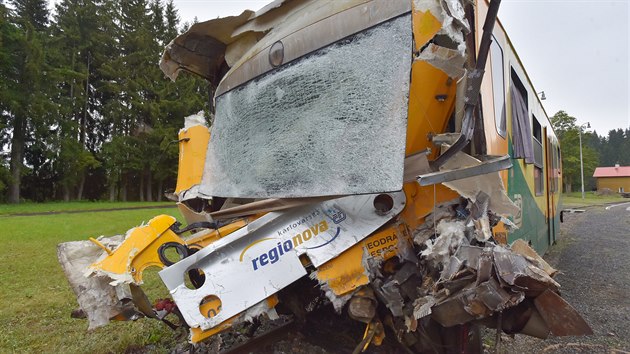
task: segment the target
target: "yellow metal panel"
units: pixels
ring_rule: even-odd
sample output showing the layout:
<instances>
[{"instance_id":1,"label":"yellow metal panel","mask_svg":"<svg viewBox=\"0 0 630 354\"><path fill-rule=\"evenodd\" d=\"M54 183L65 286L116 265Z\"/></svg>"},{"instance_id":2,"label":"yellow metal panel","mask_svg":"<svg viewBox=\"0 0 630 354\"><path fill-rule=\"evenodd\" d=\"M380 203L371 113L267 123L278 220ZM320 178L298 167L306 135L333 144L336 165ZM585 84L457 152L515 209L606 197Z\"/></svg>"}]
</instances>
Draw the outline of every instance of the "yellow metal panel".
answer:
<instances>
[{"instance_id":1,"label":"yellow metal panel","mask_svg":"<svg viewBox=\"0 0 630 354\"><path fill-rule=\"evenodd\" d=\"M412 13L412 17L413 25L412 23L415 46L416 51L423 47L426 43L434 37L441 28L442 26L441 22L432 14L428 11L424 12L420 11L416 11L415 7Z\"/></svg>"},{"instance_id":2,"label":"yellow metal panel","mask_svg":"<svg viewBox=\"0 0 630 354\"><path fill-rule=\"evenodd\" d=\"M404 226L400 225L387 228L370 236L338 256L319 267L317 273L317 279L321 282L326 282L334 293L339 296L347 293L369 282L368 278L365 274L365 269L363 266L364 251L370 257L381 257L384 259L388 259L396 255L397 247L399 237L405 237L408 239L402 242L411 242Z\"/></svg>"},{"instance_id":3,"label":"yellow metal panel","mask_svg":"<svg viewBox=\"0 0 630 354\"><path fill-rule=\"evenodd\" d=\"M256 216L251 216L240 219L222 227L217 230L209 230L206 232L197 235L192 238L186 240L186 244L190 246L197 245L201 247L205 247L210 244L223 237L230 234L247 225L251 222L259 217L258 215Z\"/></svg>"},{"instance_id":4,"label":"yellow metal panel","mask_svg":"<svg viewBox=\"0 0 630 354\"><path fill-rule=\"evenodd\" d=\"M409 99L408 121L406 147L406 155L416 153L432 146L429 140L429 134L438 134L444 131L454 107L456 87L456 83L440 70L423 61L414 61L412 65L411 80ZM443 101L435 97L443 97Z\"/></svg>"},{"instance_id":5,"label":"yellow metal panel","mask_svg":"<svg viewBox=\"0 0 630 354\"><path fill-rule=\"evenodd\" d=\"M411 230L412 230L424 223L425 216L433 212L434 205L434 201L438 204L460 197L459 194L446 187L441 184L433 186L420 186L417 182L404 184L403 188L407 198L407 202L405 208L402 212L401 217Z\"/></svg>"},{"instance_id":6,"label":"yellow metal panel","mask_svg":"<svg viewBox=\"0 0 630 354\"><path fill-rule=\"evenodd\" d=\"M191 335L190 339L192 343L198 343L214 335L224 331L232 327L233 323L237 320L240 314L230 318L216 326L208 330L204 331L199 328L190 328ZM277 305L279 301L277 295L273 295L264 300L269 309L273 308Z\"/></svg>"},{"instance_id":7,"label":"yellow metal panel","mask_svg":"<svg viewBox=\"0 0 630 354\"><path fill-rule=\"evenodd\" d=\"M176 189L176 193L186 190L195 185L200 184L202 178L205 162L207 148L210 136L210 132L208 128L202 125L198 125L180 131L179 136L179 160L178 175Z\"/></svg>"},{"instance_id":8,"label":"yellow metal panel","mask_svg":"<svg viewBox=\"0 0 630 354\"><path fill-rule=\"evenodd\" d=\"M151 266L164 267L158 256L158 248L168 242L174 242L200 248L205 247L211 243L247 225L260 216L253 216L238 220L217 230L200 233L185 241L169 229L176 220L172 216L161 215L152 219L147 225L135 228L131 230L123 243L113 252L109 252L108 256L99 262L93 264L92 268L123 276L127 274L131 274L135 283L142 284L142 271Z\"/></svg>"},{"instance_id":9,"label":"yellow metal panel","mask_svg":"<svg viewBox=\"0 0 630 354\"><path fill-rule=\"evenodd\" d=\"M174 242L183 244L183 240L169 229L176 221L174 217L166 215L159 215L150 220L148 224L130 230L123 243L111 254L102 260L93 264L90 268L99 269L113 275L125 276L131 274L135 283L142 284L142 271L150 266L164 267L158 256L158 248L163 244L167 242Z\"/></svg>"},{"instance_id":10,"label":"yellow metal panel","mask_svg":"<svg viewBox=\"0 0 630 354\"><path fill-rule=\"evenodd\" d=\"M224 331L232 327L233 322L238 316L238 315L231 318L208 330L204 331L199 328L190 328L191 336L190 341L193 343L198 343L214 335Z\"/></svg>"}]
</instances>

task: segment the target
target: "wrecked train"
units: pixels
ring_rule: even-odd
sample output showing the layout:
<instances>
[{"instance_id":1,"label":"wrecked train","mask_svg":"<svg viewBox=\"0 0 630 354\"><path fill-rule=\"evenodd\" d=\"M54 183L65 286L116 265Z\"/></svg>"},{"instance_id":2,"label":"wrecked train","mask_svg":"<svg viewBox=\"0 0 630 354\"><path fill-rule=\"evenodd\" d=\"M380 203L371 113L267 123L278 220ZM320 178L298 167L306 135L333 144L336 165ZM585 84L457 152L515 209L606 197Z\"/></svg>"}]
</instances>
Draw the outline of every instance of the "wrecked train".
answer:
<instances>
[{"instance_id":1,"label":"wrecked train","mask_svg":"<svg viewBox=\"0 0 630 354\"><path fill-rule=\"evenodd\" d=\"M499 2L452 0L358 0L332 1L278 0L257 11L195 24L167 46L159 67L174 81L181 69L205 77L213 91L211 127L202 116L189 116L179 134L180 155L176 195L186 226L163 214L123 235L60 244L57 254L92 329L115 319L134 319L144 316L165 321L169 326L190 328L190 342L197 343L259 317L277 318L279 311L299 319L325 305L365 326L364 338L357 338L357 350L391 341L413 351L476 350L480 338L474 326L485 325L507 332L541 336L590 334L589 326L559 295L559 285L551 278L556 271L539 256L555 241L558 231L561 185L560 147L536 93L503 28L495 20ZM152 303L142 291L143 272L154 265L162 269L159 274L173 298Z\"/></svg>"}]
</instances>

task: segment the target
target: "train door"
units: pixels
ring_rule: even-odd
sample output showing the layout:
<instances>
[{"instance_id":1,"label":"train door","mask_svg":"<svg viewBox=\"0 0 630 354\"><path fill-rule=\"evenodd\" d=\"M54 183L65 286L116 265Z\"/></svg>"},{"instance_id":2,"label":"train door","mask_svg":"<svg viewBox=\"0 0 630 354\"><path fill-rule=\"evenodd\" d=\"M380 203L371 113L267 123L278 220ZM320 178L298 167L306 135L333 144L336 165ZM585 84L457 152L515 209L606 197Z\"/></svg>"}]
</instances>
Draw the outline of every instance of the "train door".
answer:
<instances>
[{"instance_id":1,"label":"train door","mask_svg":"<svg viewBox=\"0 0 630 354\"><path fill-rule=\"evenodd\" d=\"M546 216L547 218L548 244L551 245L555 242L556 229L558 225L556 225L555 221L556 209L555 211L556 201L555 191L557 190L556 185L556 181L553 174L557 173L554 167L554 158L553 154L555 149L552 140L547 134L547 126L543 130L545 145L545 161L546 181L547 211Z\"/></svg>"}]
</instances>

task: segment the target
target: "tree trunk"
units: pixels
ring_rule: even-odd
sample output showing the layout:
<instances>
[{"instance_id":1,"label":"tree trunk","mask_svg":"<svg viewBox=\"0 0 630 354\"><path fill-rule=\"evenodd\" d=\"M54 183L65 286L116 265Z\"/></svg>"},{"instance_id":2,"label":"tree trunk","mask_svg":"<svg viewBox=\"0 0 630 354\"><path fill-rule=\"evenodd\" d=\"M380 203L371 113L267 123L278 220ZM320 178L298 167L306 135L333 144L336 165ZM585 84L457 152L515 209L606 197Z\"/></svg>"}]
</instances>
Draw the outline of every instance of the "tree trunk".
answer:
<instances>
[{"instance_id":1,"label":"tree trunk","mask_svg":"<svg viewBox=\"0 0 630 354\"><path fill-rule=\"evenodd\" d=\"M146 201L151 202L153 201L152 194L152 174L150 168L147 168L147 172L146 174L147 178L146 185Z\"/></svg>"},{"instance_id":2,"label":"tree trunk","mask_svg":"<svg viewBox=\"0 0 630 354\"><path fill-rule=\"evenodd\" d=\"M144 171L141 171L139 175L140 182L139 191L139 197L141 202L143 202L145 201L144 194Z\"/></svg>"},{"instance_id":3,"label":"tree trunk","mask_svg":"<svg viewBox=\"0 0 630 354\"><path fill-rule=\"evenodd\" d=\"M162 201L163 193L163 181L162 179L158 179L158 185L157 190L156 201Z\"/></svg>"},{"instance_id":4,"label":"tree trunk","mask_svg":"<svg viewBox=\"0 0 630 354\"><path fill-rule=\"evenodd\" d=\"M127 200L127 187L128 177L127 173L124 173L122 178L121 189L121 197L123 202L126 202Z\"/></svg>"},{"instance_id":5,"label":"tree trunk","mask_svg":"<svg viewBox=\"0 0 630 354\"><path fill-rule=\"evenodd\" d=\"M77 200L82 200L82 197L85 183L86 177L86 172L84 169L81 174L81 178L77 193Z\"/></svg>"},{"instance_id":6,"label":"tree trunk","mask_svg":"<svg viewBox=\"0 0 630 354\"><path fill-rule=\"evenodd\" d=\"M62 186L63 194L63 198L64 202L69 202L70 200L70 189L69 187L65 182Z\"/></svg>"},{"instance_id":7,"label":"tree trunk","mask_svg":"<svg viewBox=\"0 0 630 354\"><path fill-rule=\"evenodd\" d=\"M111 183L109 189L109 200L110 202L114 202L116 198L116 185L115 183Z\"/></svg>"},{"instance_id":8,"label":"tree trunk","mask_svg":"<svg viewBox=\"0 0 630 354\"><path fill-rule=\"evenodd\" d=\"M8 199L9 203L20 203L21 173L23 164L24 152L24 135L26 119L21 115L16 115L15 117L13 129L13 136L11 146L11 154L10 171L12 179L10 183L9 194Z\"/></svg>"},{"instance_id":9,"label":"tree trunk","mask_svg":"<svg viewBox=\"0 0 630 354\"><path fill-rule=\"evenodd\" d=\"M80 130L80 142L82 147L86 148L86 131L87 119L89 99L89 86L90 64L90 53L88 50L87 55L87 70L86 75L85 96L85 100L83 116L81 119Z\"/></svg>"}]
</instances>

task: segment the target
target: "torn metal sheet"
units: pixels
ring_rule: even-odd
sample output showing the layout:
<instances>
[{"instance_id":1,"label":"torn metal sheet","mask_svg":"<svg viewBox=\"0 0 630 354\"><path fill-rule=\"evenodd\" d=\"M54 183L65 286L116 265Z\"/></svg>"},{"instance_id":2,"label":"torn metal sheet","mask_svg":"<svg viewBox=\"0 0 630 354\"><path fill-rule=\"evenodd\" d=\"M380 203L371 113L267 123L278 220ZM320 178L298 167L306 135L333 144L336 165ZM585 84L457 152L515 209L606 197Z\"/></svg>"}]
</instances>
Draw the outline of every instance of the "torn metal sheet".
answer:
<instances>
[{"instance_id":1,"label":"torn metal sheet","mask_svg":"<svg viewBox=\"0 0 630 354\"><path fill-rule=\"evenodd\" d=\"M478 285L476 289L478 298L480 299L487 308L494 312L500 312L507 308L514 306L519 303L524 299L524 296L520 295L515 296L501 287L498 281L493 278L489 278L489 280Z\"/></svg>"},{"instance_id":2,"label":"torn metal sheet","mask_svg":"<svg viewBox=\"0 0 630 354\"><path fill-rule=\"evenodd\" d=\"M567 336L592 335L593 331L583 318L579 315L575 309L551 289L547 289L534 300L536 308L549 327L552 334L556 336Z\"/></svg>"},{"instance_id":3,"label":"torn metal sheet","mask_svg":"<svg viewBox=\"0 0 630 354\"><path fill-rule=\"evenodd\" d=\"M162 56L160 67L165 75L175 80L180 70L190 71L207 79L217 86L225 69L223 63L230 69L218 90L218 95L272 69L267 57L268 51L273 44L279 41L285 42L284 62L288 62L383 21L409 11L411 6L407 1L394 2L387 0L370 1L362 0L338 1L331 0L315 1L293 0L282 2L275 2L255 13L248 10L237 16L216 19L195 24L185 33L174 39L166 48ZM309 36L293 42L289 36L307 27L311 27ZM359 16L363 13L370 13L372 16ZM342 18L333 16L343 12Z\"/></svg>"},{"instance_id":4,"label":"torn metal sheet","mask_svg":"<svg viewBox=\"0 0 630 354\"><path fill-rule=\"evenodd\" d=\"M87 267L86 275L95 275L109 278L111 286L115 286L119 284L142 284L142 272L149 266L163 267L158 255L158 250L165 243L181 244L185 242L170 229L177 222L173 216L161 215L152 219L145 225L130 229L126 234L123 242L112 252L104 253L103 257ZM92 241L98 245L98 241Z\"/></svg>"},{"instance_id":5,"label":"torn metal sheet","mask_svg":"<svg viewBox=\"0 0 630 354\"><path fill-rule=\"evenodd\" d=\"M415 318L418 319L424 318L432 313L432 308L436 303L436 299L432 296L426 296L424 297L420 297L415 300L413 304L414 306L414 311L413 313Z\"/></svg>"},{"instance_id":6,"label":"torn metal sheet","mask_svg":"<svg viewBox=\"0 0 630 354\"><path fill-rule=\"evenodd\" d=\"M462 324L474 320L475 316L470 313L472 311L468 308L471 302L474 298L475 290L473 285L469 285L468 287L451 296L432 307L432 318L445 327L451 327L455 325Z\"/></svg>"},{"instance_id":7,"label":"torn metal sheet","mask_svg":"<svg viewBox=\"0 0 630 354\"><path fill-rule=\"evenodd\" d=\"M430 167L427 155L431 152L428 150L405 157L403 170L404 170L403 182L405 183L415 181L418 175L429 173L432 171Z\"/></svg>"},{"instance_id":8,"label":"torn metal sheet","mask_svg":"<svg viewBox=\"0 0 630 354\"><path fill-rule=\"evenodd\" d=\"M395 316L399 317L404 315L403 312L404 301L400 293L398 285L392 280L383 283L380 279L376 279L376 280L372 282L374 288L377 296L387 307L391 312Z\"/></svg>"},{"instance_id":9,"label":"torn metal sheet","mask_svg":"<svg viewBox=\"0 0 630 354\"><path fill-rule=\"evenodd\" d=\"M502 247L496 246L493 251L494 263L498 274L501 280L511 286L517 287L530 296L536 296L548 289L557 291L561 286L546 273L524 257L518 254L512 252Z\"/></svg>"},{"instance_id":10,"label":"torn metal sheet","mask_svg":"<svg viewBox=\"0 0 630 354\"><path fill-rule=\"evenodd\" d=\"M341 313L342 310L346 303L352 299L353 293L351 292L343 294L339 294L338 291L335 291L328 282L319 280L318 276L318 272L314 272L310 274L310 278L314 280L318 280L321 290L331 303L334 309L337 313Z\"/></svg>"},{"instance_id":11,"label":"torn metal sheet","mask_svg":"<svg viewBox=\"0 0 630 354\"><path fill-rule=\"evenodd\" d=\"M419 245L423 244L435 234L435 227L441 220L446 218L450 219L456 216L455 206L459 204L459 199L455 199L438 205L434 207L434 211L429 214L424 218L424 222L412 232L414 242Z\"/></svg>"},{"instance_id":12,"label":"torn metal sheet","mask_svg":"<svg viewBox=\"0 0 630 354\"><path fill-rule=\"evenodd\" d=\"M71 286L77 298L80 307L87 316L90 330L106 325L112 318L129 311L128 301L122 301L132 299L127 285L123 284L115 287L109 284L111 279L104 277L85 277L85 270L93 263L107 254L98 246L90 241L73 241L59 244L57 250L58 259ZM115 236L109 238L101 237L97 240L106 247L115 248L122 242L124 236Z\"/></svg>"},{"instance_id":13,"label":"torn metal sheet","mask_svg":"<svg viewBox=\"0 0 630 354\"><path fill-rule=\"evenodd\" d=\"M199 327L204 330L211 328L245 310L250 306L275 293L305 275L306 271L298 256L306 254L313 265L318 267L366 237L401 211L405 203L404 192L390 194L394 201L392 209L384 215L375 213L373 204L376 195L352 196L324 202L290 211L269 213L237 231L213 243L187 258L163 270L159 274L171 293L187 323L192 327ZM205 283L198 289L189 289L184 283L184 273L190 269L201 269L205 275ZM213 317L205 317L199 310L199 305L208 295L220 300L221 310ZM246 293L239 290L244 283L250 285Z\"/></svg>"},{"instance_id":14,"label":"torn metal sheet","mask_svg":"<svg viewBox=\"0 0 630 354\"><path fill-rule=\"evenodd\" d=\"M575 311L558 304L558 313L548 310L543 314L542 307L557 300L554 296L547 293L557 291L560 285L549 276L556 272L524 242L515 242L514 249L484 241L486 237L481 238L487 247L470 246L467 242L465 221L457 218L466 218L472 221L487 220L490 197L483 192L478 192L475 203L468 203L468 213L450 211L460 209L453 205L449 207L435 229L435 236L424 243L426 248L420 254L422 263L428 266L422 287L429 290L428 295L417 297L413 303L413 311L415 319L430 316L443 326L449 327L466 323L474 320L496 318L497 313L502 313L504 317L504 328L511 333L517 332L545 338L553 326L558 326L557 318L563 318L573 323L564 327L567 331L584 334L588 327L582 319L574 319ZM481 222L473 222L472 235L484 234L483 228L488 228ZM396 288L388 287L390 304L396 304L396 297L390 293ZM534 307L534 298L541 302ZM557 333L563 333L563 328L557 328ZM387 284L381 280L380 284Z\"/></svg>"},{"instance_id":15,"label":"torn metal sheet","mask_svg":"<svg viewBox=\"0 0 630 354\"><path fill-rule=\"evenodd\" d=\"M460 0L429 1L419 0L413 0L413 7L414 11L429 12L436 17L439 22L443 24L439 34L443 34L448 37L454 42L458 44L456 48L461 50L463 54L465 50L463 35L469 33L470 29L467 21L465 17L464 5L464 1Z\"/></svg>"},{"instance_id":16,"label":"torn metal sheet","mask_svg":"<svg viewBox=\"0 0 630 354\"><path fill-rule=\"evenodd\" d=\"M532 248L522 239L517 239L510 245L510 249L514 252L529 258L527 259L535 263L538 267L542 269L552 278L558 271L550 265Z\"/></svg>"},{"instance_id":17,"label":"torn metal sheet","mask_svg":"<svg viewBox=\"0 0 630 354\"><path fill-rule=\"evenodd\" d=\"M464 76L466 72L464 65L466 61L466 57L462 55L462 53L457 50L443 47L431 43L421 52L415 57L415 60L425 61L448 74L452 78L460 78Z\"/></svg>"},{"instance_id":18,"label":"torn metal sheet","mask_svg":"<svg viewBox=\"0 0 630 354\"><path fill-rule=\"evenodd\" d=\"M519 333L531 336L542 339L547 339L550 333L550 330L548 325L542 317L540 313L536 308L532 308L530 316L524 327L519 331Z\"/></svg>"},{"instance_id":19,"label":"torn metal sheet","mask_svg":"<svg viewBox=\"0 0 630 354\"><path fill-rule=\"evenodd\" d=\"M243 24L255 14L248 10L237 16L227 17L195 24L184 34L174 39L166 48L160 62L160 68L168 78L176 80L180 70L185 69L208 79L216 84L220 79L219 71L225 54L226 46L235 40L231 34L237 27Z\"/></svg>"},{"instance_id":20,"label":"torn metal sheet","mask_svg":"<svg viewBox=\"0 0 630 354\"><path fill-rule=\"evenodd\" d=\"M420 185L425 186L454 181L466 178L469 178L501 171L512 167L511 159L509 155L505 155L503 156L488 156L489 159L478 165L461 168L451 169L442 169L441 171L435 172L425 173L417 176L417 180Z\"/></svg>"},{"instance_id":21,"label":"torn metal sheet","mask_svg":"<svg viewBox=\"0 0 630 354\"><path fill-rule=\"evenodd\" d=\"M463 221L453 221L451 222L443 220L437 224L436 231L439 236L435 241L429 240L425 242L426 248L420 255L435 265L440 264L446 264L451 256L461 244L465 238L464 231L466 227Z\"/></svg>"},{"instance_id":22,"label":"torn metal sheet","mask_svg":"<svg viewBox=\"0 0 630 354\"><path fill-rule=\"evenodd\" d=\"M457 192L464 197L475 202L479 192L483 192L488 195L490 200L489 209L497 214L508 215L516 215L520 210L507 196L503 182L498 172L495 172L480 176L471 177L449 182L442 183L447 187ZM464 167L480 165L482 162L472 156L459 152L446 162L444 164L441 169L455 169Z\"/></svg>"},{"instance_id":23,"label":"torn metal sheet","mask_svg":"<svg viewBox=\"0 0 630 354\"><path fill-rule=\"evenodd\" d=\"M435 19L435 23L441 24L441 28L436 34L432 42L421 48L415 58L415 60L424 61L443 71L452 78L457 80L465 76L466 72L465 65L467 61L466 45L464 35L470 33L470 28L465 17L464 5L464 1L458 0L436 1L428 1L414 0L413 5L414 13L431 14L431 17ZM428 17L424 14L424 18Z\"/></svg>"}]
</instances>

